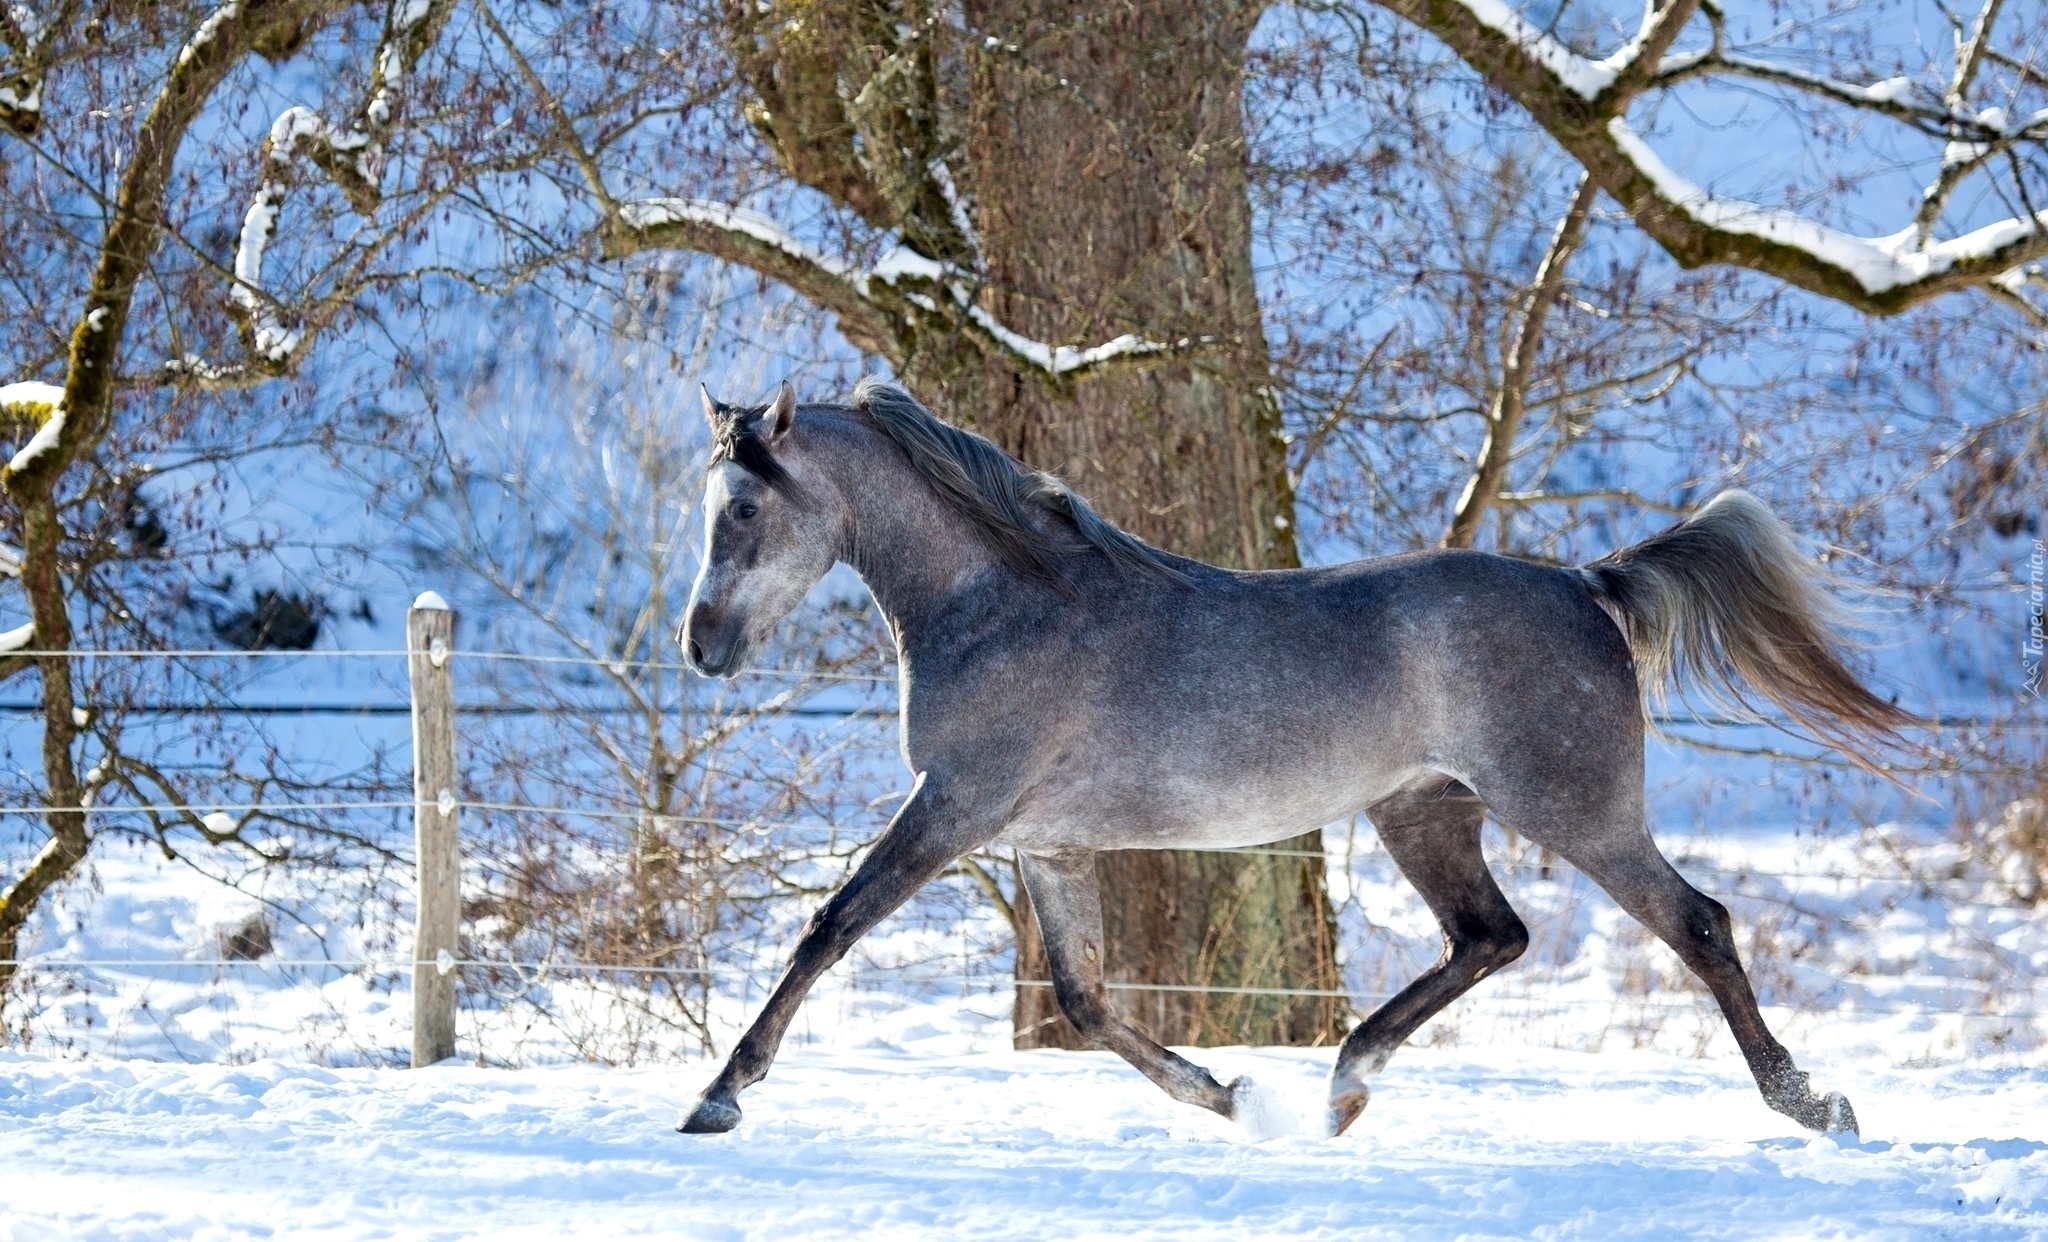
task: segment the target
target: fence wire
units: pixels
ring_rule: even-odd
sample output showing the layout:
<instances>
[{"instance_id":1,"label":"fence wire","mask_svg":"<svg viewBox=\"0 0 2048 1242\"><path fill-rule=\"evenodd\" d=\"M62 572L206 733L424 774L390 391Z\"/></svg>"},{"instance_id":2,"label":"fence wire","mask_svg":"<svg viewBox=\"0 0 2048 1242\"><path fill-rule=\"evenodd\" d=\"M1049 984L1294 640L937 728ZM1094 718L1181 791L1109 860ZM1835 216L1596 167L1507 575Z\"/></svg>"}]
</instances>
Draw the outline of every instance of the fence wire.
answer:
<instances>
[{"instance_id":1,"label":"fence wire","mask_svg":"<svg viewBox=\"0 0 2048 1242\"><path fill-rule=\"evenodd\" d=\"M208 815L465 809L490 814L565 816L693 825L759 834L845 832L881 824L704 816L632 807L561 805L495 800L360 799L281 802L98 804L69 808L34 805L0 806L0 816L46 815L57 809L101 816L128 814ZM624 964L574 960L463 958L259 958L181 959L26 957L0 960L0 966L26 970L329 970L386 974L422 970L501 971L543 977L568 974L667 977L759 982L759 972L739 968ZM341 650L120 649L92 651L19 650L6 654L34 658L205 660L228 659L403 659L416 653L408 648ZM123 708L159 714L407 714L410 702L311 703L157 703ZM1848 870L1805 872L1686 863L1682 867L1738 881L1750 877L1801 883L1902 884L1928 891L1959 878ZM1362 1008L1389 1000L1393 995L1338 989L1106 981L1107 991L1340 999ZM694 673L682 662L591 656L455 649L445 654L457 659L596 668L619 676L629 672ZM1526 1004L1546 1008L1601 1007L1617 1010L1695 1011L1713 1000L1704 994L1686 1002L1621 995L1600 998L1488 995L1488 1003ZM896 682L894 671L867 673L802 668L753 667L742 671L751 676L880 686ZM597 708L549 704L487 703L457 704L457 713L585 716ZM1781 727L1782 722L1762 718L1656 714L1650 723L1668 727ZM905 983L948 984L966 981L962 974L867 964L853 967L860 976L886 975ZM2048 728L2048 721L1998 721L1951 715L1926 722L1935 729L2001 729L2020 732ZM778 716L895 716L895 707L776 708L764 714ZM1203 851L1333 861L1333 852L1253 846ZM1925 1004L1872 1004L1868 998L1845 1006L1851 1013L1932 1014ZM993 990L1053 987L1051 980L990 977ZM1528 863L1495 863L1495 870L1548 873L1550 868ZM0 703L0 712L38 711L39 703ZM2032 1009L1999 1013L1998 1017L2036 1018ZM619 704L614 710L639 714L647 709Z\"/></svg>"}]
</instances>

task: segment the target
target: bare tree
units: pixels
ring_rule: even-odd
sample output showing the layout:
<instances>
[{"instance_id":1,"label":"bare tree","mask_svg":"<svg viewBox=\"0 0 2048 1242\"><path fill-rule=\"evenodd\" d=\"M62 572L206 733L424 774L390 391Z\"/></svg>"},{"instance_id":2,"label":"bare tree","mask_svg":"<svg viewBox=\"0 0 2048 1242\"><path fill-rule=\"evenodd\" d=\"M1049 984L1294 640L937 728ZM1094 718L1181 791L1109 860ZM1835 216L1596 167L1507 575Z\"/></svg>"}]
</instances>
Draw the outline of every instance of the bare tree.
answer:
<instances>
[{"instance_id":1,"label":"bare tree","mask_svg":"<svg viewBox=\"0 0 2048 1242\"><path fill-rule=\"evenodd\" d=\"M320 331L348 316L365 291L418 277L404 262L406 244L442 204L451 182L401 165L395 143L415 69L447 18L447 0L387 5L374 17L353 4L254 0L216 5L9 5L3 26L10 59L0 78L0 117L16 155L4 167L10 206L8 370L58 378L22 380L0 389L0 408L19 447L0 476L21 543L19 578L32 620L8 635L0 673L38 672L43 707L41 755L48 840L0 895L0 988L13 976L19 931L38 903L84 861L92 839L85 806L110 786L182 804L177 781L143 757L121 753L117 728L97 728L98 762L81 772L81 747L93 715L78 698L73 653L81 565L69 554L79 490L123 478L107 459L124 417L174 433L190 394L247 388L293 372ZM343 123L303 105L283 110L258 148L234 128L240 98L262 77L256 61L283 62L304 54L317 58L335 95L358 94ZM265 261L288 190L309 165L325 174L363 224L343 227L333 207L308 213L314 224L295 231L303 281L289 296L265 284ZM256 188L227 263L207 239L254 154ZM236 840L243 826L187 812L175 817L208 840ZM239 324L240 351L208 357L223 318ZM136 615L117 606L107 621Z\"/></svg>"}]
</instances>

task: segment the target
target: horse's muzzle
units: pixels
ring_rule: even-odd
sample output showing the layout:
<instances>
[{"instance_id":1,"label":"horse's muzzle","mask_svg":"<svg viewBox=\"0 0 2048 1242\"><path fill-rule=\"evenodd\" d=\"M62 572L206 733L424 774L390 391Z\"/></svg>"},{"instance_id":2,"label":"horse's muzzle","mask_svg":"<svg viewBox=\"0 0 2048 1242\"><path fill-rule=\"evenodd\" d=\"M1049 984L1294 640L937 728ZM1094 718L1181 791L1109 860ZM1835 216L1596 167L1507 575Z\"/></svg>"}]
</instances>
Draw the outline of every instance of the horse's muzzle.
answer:
<instances>
[{"instance_id":1,"label":"horse's muzzle","mask_svg":"<svg viewBox=\"0 0 2048 1242\"><path fill-rule=\"evenodd\" d=\"M709 610L700 605L692 610L677 635L690 667L701 675L712 677L724 677L733 672L742 654L742 647L736 627L721 626Z\"/></svg>"}]
</instances>

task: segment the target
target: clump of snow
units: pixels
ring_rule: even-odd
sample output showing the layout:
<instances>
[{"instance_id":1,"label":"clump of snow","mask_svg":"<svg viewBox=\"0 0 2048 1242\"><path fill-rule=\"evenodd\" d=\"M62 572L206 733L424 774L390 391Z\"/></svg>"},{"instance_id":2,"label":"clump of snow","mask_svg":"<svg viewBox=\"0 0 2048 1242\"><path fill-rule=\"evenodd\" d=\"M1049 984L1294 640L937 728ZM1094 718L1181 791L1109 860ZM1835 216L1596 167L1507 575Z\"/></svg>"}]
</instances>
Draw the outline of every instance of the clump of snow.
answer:
<instances>
[{"instance_id":1,"label":"clump of snow","mask_svg":"<svg viewBox=\"0 0 2048 1242\"><path fill-rule=\"evenodd\" d=\"M981 248L980 240L970 218L966 203L958 190L949 168L943 158L934 158L928 167L928 171L939 188L948 206L950 218L970 248L978 255Z\"/></svg>"},{"instance_id":2,"label":"clump of snow","mask_svg":"<svg viewBox=\"0 0 2048 1242\"><path fill-rule=\"evenodd\" d=\"M1873 102L1886 103L1904 103L1910 99L1913 85L1911 77L1899 76L1872 83L1862 88L1862 94Z\"/></svg>"},{"instance_id":3,"label":"clump of snow","mask_svg":"<svg viewBox=\"0 0 2048 1242\"><path fill-rule=\"evenodd\" d=\"M376 70L379 78L377 91L365 110L365 119L380 129L390 124L393 116L393 100L402 88L405 71L404 46L416 28L431 12L431 0L408 0L404 8L393 16L387 36L377 52Z\"/></svg>"},{"instance_id":4,"label":"clump of snow","mask_svg":"<svg viewBox=\"0 0 2048 1242\"><path fill-rule=\"evenodd\" d=\"M1310 1125L1294 1102L1284 1093L1244 1075L1231 1084L1235 1121L1248 1137L1260 1142L1300 1136L1329 1137L1320 1132L1323 1127Z\"/></svg>"},{"instance_id":5,"label":"clump of snow","mask_svg":"<svg viewBox=\"0 0 2048 1242\"><path fill-rule=\"evenodd\" d=\"M0 105L14 112L27 114L40 113L42 80L38 79L33 82L26 95L19 95L12 86L0 86Z\"/></svg>"},{"instance_id":6,"label":"clump of snow","mask_svg":"<svg viewBox=\"0 0 2048 1242\"><path fill-rule=\"evenodd\" d=\"M27 411L41 416L39 412L45 407L52 409L62 406L63 390L61 386L35 381L22 381L0 386L0 410Z\"/></svg>"},{"instance_id":7,"label":"clump of snow","mask_svg":"<svg viewBox=\"0 0 2048 1242\"><path fill-rule=\"evenodd\" d=\"M0 652L14 652L27 649L35 638L35 625L31 622L0 633Z\"/></svg>"},{"instance_id":8,"label":"clump of snow","mask_svg":"<svg viewBox=\"0 0 2048 1242\"><path fill-rule=\"evenodd\" d=\"M437 591L429 590L421 593L413 602L411 606L412 610L441 611L450 611L449 604Z\"/></svg>"},{"instance_id":9,"label":"clump of snow","mask_svg":"<svg viewBox=\"0 0 2048 1242\"><path fill-rule=\"evenodd\" d=\"M906 246L896 246L878 260L868 274L871 278L893 283L904 277L923 279L938 282L947 271L943 265L918 253Z\"/></svg>"},{"instance_id":10,"label":"clump of snow","mask_svg":"<svg viewBox=\"0 0 2048 1242\"><path fill-rule=\"evenodd\" d=\"M214 367L198 355L189 353L178 359L168 359L162 365L162 371L168 376L189 376L204 381L218 381L240 374L243 369L238 365Z\"/></svg>"},{"instance_id":11,"label":"clump of snow","mask_svg":"<svg viewBox=\"0 0 2048 1242\"><path fill-rule=\"evenodd\" d=\"M12 411L17 417L24 415L42 420L37 430L23 447L14 454L9 464L9 470L22 471L39 456L56 445L64 429L66 412L63 407L63 388L31 380L0 386L0 410Z\"/></svg>"},{"instance_id":12,"label":"clump of snow","mask_svg":"<svg viewBox=\"0 0 2048 1242\"><path fill-rule=\"evenodd\" d=\"M2029 219L2007 219L1944 242L1918 246L1919 229L1911 226L1891 236L1868 238L1844 233L1792 212L1738 200L1717 198L1672 169L1618 116L1609 122L1609 131L1621 152L1656 186L1658 195L1709 228L1753 236L1798 249L1852 275L1867 293L1879 293L1944 272L1962 261L1986 256L2048 227L2048 209Z\"/></svg>"},{"instance_id":13,"label":"clump of snow","mask_svg":"<svg viewBox=\"0 0 2048 1242\"><path fill-rule=\"evenodd\" d=\"M231 295L251 321L254 350L272 362L282 362L296 351L304 336L300 330L285 328L273 304L262 292L262 272L267 245L274 232L284 191L277 183L265 182L252 201L242 224L234 267L236 282Z\"/></svg>"}]
</instances>

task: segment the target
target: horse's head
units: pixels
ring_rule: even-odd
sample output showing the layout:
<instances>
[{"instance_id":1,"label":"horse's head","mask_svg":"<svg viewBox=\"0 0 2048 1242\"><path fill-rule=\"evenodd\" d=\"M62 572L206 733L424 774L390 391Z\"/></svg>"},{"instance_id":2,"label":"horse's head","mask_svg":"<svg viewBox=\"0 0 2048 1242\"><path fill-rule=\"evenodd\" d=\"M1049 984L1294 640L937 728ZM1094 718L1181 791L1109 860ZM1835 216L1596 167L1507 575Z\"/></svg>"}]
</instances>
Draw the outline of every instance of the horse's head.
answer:
<instances>
[{"instance_id":1,"label":"horse's head","mask_svg":"<svg viewBox=\"0 0 2048 1242\"><path fill-rule=\"evenodd\" d=\"M714 453L705 493L706 543L702 567L677 636L691 665L702 674L720 676L735 672L833 564L843 540L843 523L829 487L815 479L805 486L807 472L789 440L796 409L794 388L785 380L769 405L752 407L727 406L703 391L704 408L713 431Z\"/></svg>"}]
</instances>

